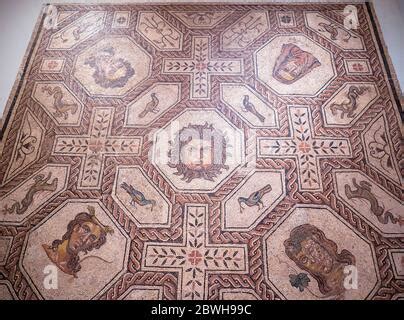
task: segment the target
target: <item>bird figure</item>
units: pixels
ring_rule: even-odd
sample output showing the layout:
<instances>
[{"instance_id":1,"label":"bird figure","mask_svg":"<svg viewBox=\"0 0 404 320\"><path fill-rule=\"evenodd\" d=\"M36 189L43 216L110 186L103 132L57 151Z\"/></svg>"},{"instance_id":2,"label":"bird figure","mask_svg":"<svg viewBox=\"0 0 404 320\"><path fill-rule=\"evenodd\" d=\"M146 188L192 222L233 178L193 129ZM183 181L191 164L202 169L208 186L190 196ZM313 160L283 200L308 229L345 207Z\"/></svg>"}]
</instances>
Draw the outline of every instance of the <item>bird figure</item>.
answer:
<instances>
[{"instance_id":1,"label":"bird figure","mask_svg":"<svg viewBox=\"0 0 404 320\"><path fill-rule=\"evenodd\" d=\"M159 101L155 93L151 93L151 101L148 102L145 107L143 111L139 114L139 118L143 118L149 113L157 113L160 111L157 107L159 103Z\"/></svg>"},{"instance_id":2,"label":"bird figure","mask_svg":"<svg viewBox=\"0 0 404 320\"><path fill-rule=\"evenodd\" d=\"M244 208L242 207L242 203L243 203L249 207L256 206L258 206L258 210L265 208L263 204L262 199L264 195L272 190L272 188L270 184L266 184L263 188L250 194L248 198L244 197L240 197L239 196L238 201L240 208L240 214Z\"/></svg>"},{"instance_id":3,"label":"bird figure","mask_svg":"<svg viewBox=\"0 0 404 320\"><path fill-rule=\"evenodd\" d=\"M76 113L78 109L78 105L75 103L70 103L65 101L63 92L61 88L61 87L56 86L52 88L53 87L47 86L42 87L42 92L45 92L54 99L53 103L53 107L55 110L54 114L56 118L57 117L63 117L65 120L68 119L68 112L70 111L73 116Z\"/></svg>"},{"instance_id":4,"label":"bird figure","mask_svg":"<svg viewBox=\"0 0 404 320\"><path fill-rule=\"evenodd\" d=\"M243 111L247 112L251 112L254 116L255 115L263 124L265 120L265 117L260 114L256 109L254 105L249 101L249 97L248 95L244 95L243 104Z\"/></svg>"},{"instance_id":5,"label":"bird figure","mask_svg":"<svg viewBox=\"0 0 404 320\"><path fill-rule=\"evenodd\" d=\"M122 188L130 195L131 199L131 200L130 204L135 208L136 208L136 204L143 206L151 205L151 210L152 212L155 205L156 205L156 201L147 199L146 198L143 193L137 190L131 185L129 185L125 182L124 181L121 185Z\"/></svg>"}]
</instances>

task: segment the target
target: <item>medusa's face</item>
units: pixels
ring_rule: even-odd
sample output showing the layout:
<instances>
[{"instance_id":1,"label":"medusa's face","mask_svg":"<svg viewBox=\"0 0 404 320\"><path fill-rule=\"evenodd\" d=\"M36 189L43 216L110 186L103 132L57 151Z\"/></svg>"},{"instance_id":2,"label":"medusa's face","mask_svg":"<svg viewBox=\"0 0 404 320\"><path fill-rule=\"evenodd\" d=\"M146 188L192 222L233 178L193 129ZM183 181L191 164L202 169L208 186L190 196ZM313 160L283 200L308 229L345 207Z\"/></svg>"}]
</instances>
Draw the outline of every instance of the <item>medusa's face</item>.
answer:
<instances>
[{"instance_id":1,"label":"medusa's face","mask_svg":"<svg viewBox=\"0 0 404 320\"><path fill-rule=\"evenodd\" d=\"M181 162L189 168L195 170L201 170L208 167L213 164L212 147L210 142L202 139L193 139L184 145L181 149Z\"/></svg>"},{"instance_id":2,"label":"medusa's face","mask_svg":"<svg viewBox=\"0 0 404 320\"><path fill-rule=\"evenodd\" d=\"M226 162L226 154L227 142L223 133L219 130L215 130L212 124L205 123L204 125L189 124L188 126L181 129L177 135L175 140L169 143L173 146L168 153L171 158L176 161L170 161L168 165L177 170L176 175L182 175L184 180L188 182L198 178L211 181L220 174L222 169L228 169Z\"/></svg>"}]
</instances>

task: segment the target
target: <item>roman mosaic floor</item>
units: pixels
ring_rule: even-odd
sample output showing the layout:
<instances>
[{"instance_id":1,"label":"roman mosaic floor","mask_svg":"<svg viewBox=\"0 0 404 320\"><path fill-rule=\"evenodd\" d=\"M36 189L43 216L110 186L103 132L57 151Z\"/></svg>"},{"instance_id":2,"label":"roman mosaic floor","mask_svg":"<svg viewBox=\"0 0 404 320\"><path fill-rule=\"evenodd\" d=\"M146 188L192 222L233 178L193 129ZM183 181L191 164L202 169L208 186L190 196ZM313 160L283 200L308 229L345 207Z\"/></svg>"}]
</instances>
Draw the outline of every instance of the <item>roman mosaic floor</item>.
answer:
<instances>
[{"instance_id":1,"label":"roman mosaic floor","mask_svg":"<svg viewBox=\"0 0 404 320\"><path fill-rule=\"evenodd\" d=\"M0 167L0 299L404 299L404 237L402 111L394 75L370 4L356 4L353 8L340 4L168 5L61 5L47 7L39 20L3 118Z\"/></svg>"}]
</instances>

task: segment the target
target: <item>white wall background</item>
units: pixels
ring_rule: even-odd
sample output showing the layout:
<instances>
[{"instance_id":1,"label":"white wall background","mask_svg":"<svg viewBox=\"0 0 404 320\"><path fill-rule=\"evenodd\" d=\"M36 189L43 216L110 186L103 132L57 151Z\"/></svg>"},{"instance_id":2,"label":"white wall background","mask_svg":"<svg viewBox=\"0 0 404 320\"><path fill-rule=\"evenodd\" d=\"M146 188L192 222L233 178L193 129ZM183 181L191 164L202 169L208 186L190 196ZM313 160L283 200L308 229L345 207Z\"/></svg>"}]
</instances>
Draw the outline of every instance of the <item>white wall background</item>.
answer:
<instances>
[{"instance_id":1,"label":"white wall background","mask_svg":"<svg viewBox=\"0 0 404 320\"><path fill-rule=\"evenodd\" d=\"M55 2L80 3L86 2L90 3L137 2L170 2L173 0L140 0L136 1L124 0L107 0L103 1L89 0L58 0L54 1L48 0L0 0L0 70L2 70L0 78L0 118L13 85L21 62L27 47L30 37L43 3ZM403 34L404 30L404 0L373 0L378 18L382 29L384 38L387 44L389 53L391 57L402 89L404 88L404 38ZM222 2L271 2L271 0L222 0ZM176 2L208 2L211 0L176 0ZM300 1L307 2L311 0L306 0L290 1L291 2L298 2ZM328 2L342 2L344 1L331 0ZM316 0L319 2L327 2L327 0ZM279 0L276 2L287 2L284 0ZM355 0L351 0L347 2L355 2ZM218 2L221 0L212 0Z\"/></svg>"}]
</instances>

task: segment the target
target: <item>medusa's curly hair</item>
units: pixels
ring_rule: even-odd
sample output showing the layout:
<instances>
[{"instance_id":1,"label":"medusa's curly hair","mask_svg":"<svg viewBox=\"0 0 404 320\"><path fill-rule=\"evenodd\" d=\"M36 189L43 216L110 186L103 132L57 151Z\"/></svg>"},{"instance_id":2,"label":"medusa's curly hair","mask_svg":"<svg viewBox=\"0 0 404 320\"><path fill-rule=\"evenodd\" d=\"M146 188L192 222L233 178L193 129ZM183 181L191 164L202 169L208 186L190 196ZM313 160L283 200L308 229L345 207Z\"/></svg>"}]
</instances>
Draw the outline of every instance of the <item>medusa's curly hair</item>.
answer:
<instances>
[{"instance_id":1,"label":"medusa's curly hair","mask_svg":"<svg viewBox=\"0 0 404 320\"><path fill-rule=\"evenodd\" d=\"M338 248L335 242L327 238L323 231L312 225L308 224L303 224L293 229L290 233L289 238L284 241L285 251L288 257L295 262L298 267L310 273L318 282L320 292L323 294L332 294L335 289L330 287L327 282L327 277L324 273L318 272L313 272L312 270L308 270L296 256L302 250L302 242L306 239L312 239L314 240L327 250L332 257L333 263L337 263L341 265L355 265L355 258L352 253L345 249L338 253Z\"/></svg>"},{"instance_id":2,"label":"medusa's curly hair","mask_svg":"<svg viewBox=\"0 0 404 320\"><path fill-rule=\"evenodd\" d=\"M212 124L205 123L204 125L190 124L179 131L174 141L170 141L171 148L168 153L170 160L168 164L169 167L177 170L176 175L183 175L182 180L184 180L188 183L195 179L204 179L212 182L221 173L222 169L228 170L230 166L226 165L226 160L228 155L226 151L229 146L228 139L222 131L214 128ZM181 151L183 147L192 141L195 137L195 132L197 137L201 138L210 143L213 141L215 149L219 151L215 159L214 163L211 163L204 167L197 170L193 168L190 168L188 164L182 162L180 155L175 153ZM209 134L204 135L206 129ZM214 139L215 137L219 139Z\"/></svg>"},{"instance_id":3,"label":"medusa's curly hair","mask_svg":"<svg viewBox=\"0 0 404 320\"><path fill-rule=\"evenodd\" d=\"M100 223L96 221L94 217L93 210L90 210L90 213L85 212L81 212L77 214L75 218L68 223L66 233L62 237L62 239L57 239L52 242L52 249L56 250L60 244L61 244L65 241L70 239L73 230L76 225L81 225L86 222L89 222L97 224L101 226L101 233L99 239L88 247L82 250L86 254L90 251L94 249L99 249L106 241L106 236L108 232L110 232L109 228L103 227ZM78 254L72 253L70 251L70 258L67 263L67 267L75 274L81 269L80 260Z\"/></svg>"}]
</instances>

